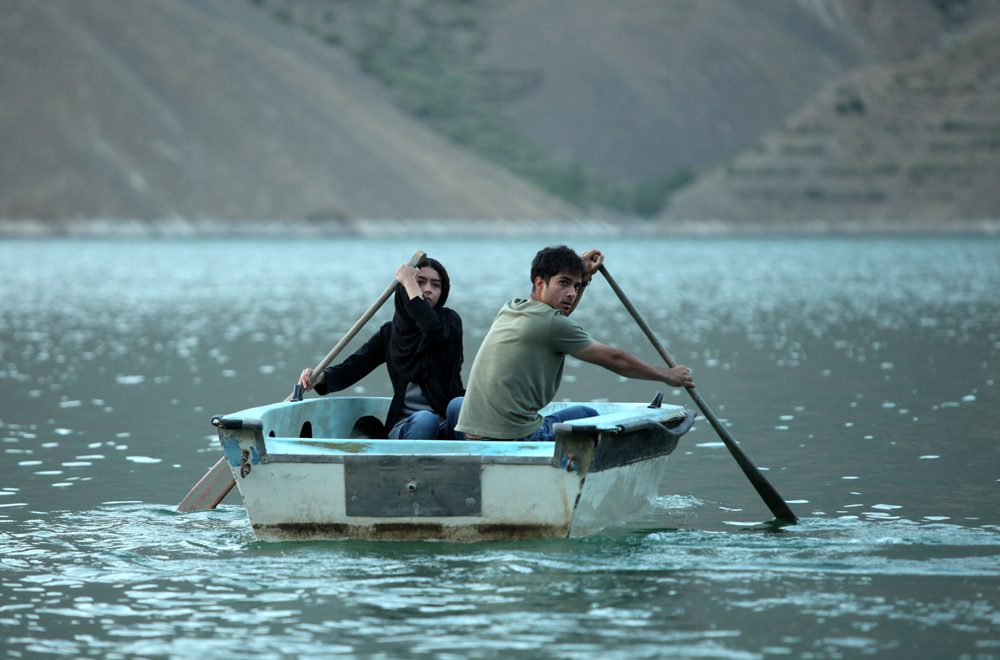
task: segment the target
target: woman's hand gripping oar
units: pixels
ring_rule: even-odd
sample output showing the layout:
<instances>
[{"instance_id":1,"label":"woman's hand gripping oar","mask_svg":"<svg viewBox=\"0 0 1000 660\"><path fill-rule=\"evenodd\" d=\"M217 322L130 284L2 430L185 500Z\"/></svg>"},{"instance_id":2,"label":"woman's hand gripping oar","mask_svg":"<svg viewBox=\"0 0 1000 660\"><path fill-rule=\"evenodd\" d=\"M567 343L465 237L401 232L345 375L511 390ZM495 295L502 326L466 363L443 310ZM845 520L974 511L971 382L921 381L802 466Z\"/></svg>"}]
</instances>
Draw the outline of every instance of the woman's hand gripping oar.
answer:
<instances>
[{"instance_id":1,"label":"woman's hand gripping oar","mask_svg":"<svg viewBox=\"0 0 1000 660\"><path fill-rule=\"evenodd\" d=\"M685 387L700 410L718 434L775 517L793 524L798 520L787 504L738 444L708 406L694 387ZM603 264L598 268L626 308L669 367L674 368L676 364L658 341L651 329L607 270Z\"/></svg>"},{"instance_id":2,"label":"woman's hand gripping oar","mask_svg":"<svg viewBox=\"0 0 1000 660\"><path fill-rule=\"evenodd\" d=\"M235 485L235 480L224 456L208 472L191 490L176 509L179 513L215 508ZM313 385L323 372L389 298L394 294L399 282L394 280L381 295L319 364L313 371L312 380ZM410 265L416 267L427 255L418 249L410 260ZM291 394L284 401L292 400Z\"/></svg>"}]
</instances>

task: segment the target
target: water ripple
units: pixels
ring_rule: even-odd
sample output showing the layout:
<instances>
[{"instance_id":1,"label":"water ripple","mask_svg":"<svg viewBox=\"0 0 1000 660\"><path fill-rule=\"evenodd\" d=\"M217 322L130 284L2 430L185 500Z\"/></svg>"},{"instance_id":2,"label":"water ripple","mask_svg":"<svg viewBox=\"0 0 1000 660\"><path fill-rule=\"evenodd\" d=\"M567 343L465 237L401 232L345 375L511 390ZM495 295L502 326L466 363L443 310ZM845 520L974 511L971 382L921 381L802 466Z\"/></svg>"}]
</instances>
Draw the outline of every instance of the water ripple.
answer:
<instances>
[{"instance_id":1,"label":"water ripple","mask_svg":"<svg viewBox=\"0 0 1000 660\"><path fill-rule=\"evenodd\" d=\"M529 291L527 263L542 244L535 241L444 242L428 247L394 241L249 242L222 251L208 242L31 241L0 243L0 636L6 653L40 657L763 658L782 654L806 659L897 653L896 657L998 657L1000 534L996 498L1000 241L938 237L926 239L601 241L608 267L677 360L693 366L700 389L733 434L792 503L802 522L791 528L764 522L767 512L718 439L702 420L674 452L668 477L649 517L629 527L591 539L516 544L257 543L242 508L230 503L213 512L179 516L171 507L219 456L211 415L285 397L300 369L319 360L391 280L391 271L419 246L449 266L453 284L450 306L462 312L467 366L500 305ZM596 338L658 361L645 338L604 283L588 288L579 319ZM571 359L560 395L576 399L650 400L656 386L597 373ZM369 395L389 393L382 373L359 384ZM335 252L339 259L319 263L303 256ZM681 391L666 392L670 403L687 403Z\"/></svg>"}]
</instances>

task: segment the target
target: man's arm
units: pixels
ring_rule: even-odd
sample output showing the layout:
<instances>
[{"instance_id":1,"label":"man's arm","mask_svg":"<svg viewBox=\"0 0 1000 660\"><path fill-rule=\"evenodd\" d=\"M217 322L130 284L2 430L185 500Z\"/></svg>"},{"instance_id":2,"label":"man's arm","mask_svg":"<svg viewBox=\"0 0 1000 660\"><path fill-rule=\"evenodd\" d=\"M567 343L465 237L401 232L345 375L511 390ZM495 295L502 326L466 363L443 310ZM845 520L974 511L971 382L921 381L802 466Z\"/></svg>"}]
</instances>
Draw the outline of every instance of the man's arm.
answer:
<instances>
[{"instance_id":1,"label":"man's arm","mask_svg":"<svg viewBox=\"0 0 1000 660\"><path fill-rule=\"evenodd\" d=\"M598 271L604 260L602 253L598 249L585 251L582 255L585 271L571 308L567 315L571 314L577 308L586 288L591 282L593 277Z\"/></svg>"},{"instance_id":2,"label":"man's arm","mask_svg":"<svg viewBox=\"0 0 1000 660\"><path fill-rule=\"evenodd\" d=\"M649 363L623 350L609 347L599 342L595 341L583 349L571 354L574 358L603 367L619 375L629 378L662 382L673 387L695 387L689 368L679 365L671 369L666 369Z\"/></svg>"}]
</instances>

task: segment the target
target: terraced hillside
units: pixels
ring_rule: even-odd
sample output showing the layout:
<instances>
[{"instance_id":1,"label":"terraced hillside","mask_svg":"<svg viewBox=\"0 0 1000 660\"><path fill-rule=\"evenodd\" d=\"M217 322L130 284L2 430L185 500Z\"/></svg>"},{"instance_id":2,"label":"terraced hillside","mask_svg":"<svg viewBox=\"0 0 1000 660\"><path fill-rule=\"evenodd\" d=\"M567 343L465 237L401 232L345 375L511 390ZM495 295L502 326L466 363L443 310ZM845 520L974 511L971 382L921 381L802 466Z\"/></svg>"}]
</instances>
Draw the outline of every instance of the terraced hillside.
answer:
<instances>
[{"instance_id":1,"label":"terraced hillside","mask_svg":"<svg viewBox=\"0 0 1000 660\"><path fill-rule=\"evenodd\" d=\"M657 214L667 198L700 174L733 158L805 104L828 83L862 66L910 61L939 48L949 40L997 14L1000 4L993 0L768 0L760 3L741 0L374 0L362 3L345 0L254 0L254 4L279 21L297 26L341 52L353 56L366 71L383 82L397 105L435 130L575 204L592 210L609 209L646 216Z\"/></svg>"},{"instance_id":2,"label":"terraced hillside","mask_svg":"<svg viewBox=\"0 0 1000 660\"><path fill-rule=\"evenodd\" d=\"M712 219L758 221L831 221L874 220L937 221L1000 218L1000 23L988 24L943 50L912 64L869 67L828 85L812 102L769 133L752 148L678 195L664 215L672 219Z\"/></svg>"},{"instance_id":3,"label":"terraced hillside","mask_svg":"<svg viewBox=\"0 0 1000 660\"><path fill-rule=\"evenodd\" d=\"M326 220L477 218L726 218L740 220L998 217L995 187L996 52L989 21L1000 15L998 0L409 0L0 0L0 219Z\"/></svg>"}]
</instances>

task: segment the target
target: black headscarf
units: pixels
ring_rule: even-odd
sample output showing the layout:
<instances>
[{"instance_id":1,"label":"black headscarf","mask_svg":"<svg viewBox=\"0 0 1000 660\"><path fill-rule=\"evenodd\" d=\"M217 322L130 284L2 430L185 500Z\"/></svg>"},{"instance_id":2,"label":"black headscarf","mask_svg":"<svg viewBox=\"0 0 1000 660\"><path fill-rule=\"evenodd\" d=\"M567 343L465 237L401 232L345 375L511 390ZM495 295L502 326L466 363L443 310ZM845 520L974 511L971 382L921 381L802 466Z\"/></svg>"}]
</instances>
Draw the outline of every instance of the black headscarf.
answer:
<instances>
[{"instance_id":1,"label":"black headscarf","mask_svg":"<svg viewBox=\"0 0 1000 660\"><path fill-rule=\"evenodd\" d=\"M410 299L404 287L399 285L396 290L394 299L395 311L392 321L392 329L389 347L389 358L394 369L409 382L419 382L427 378L432 368L428 354L429 341L406 310L406 306ZM437 260L428 258L419 263L417 268L430 267L436 270L441 280L441 294L437 303L432 309L436 312L444 307L450 288L450 281L446 270Z\"/></svg>"}]
</instances>

